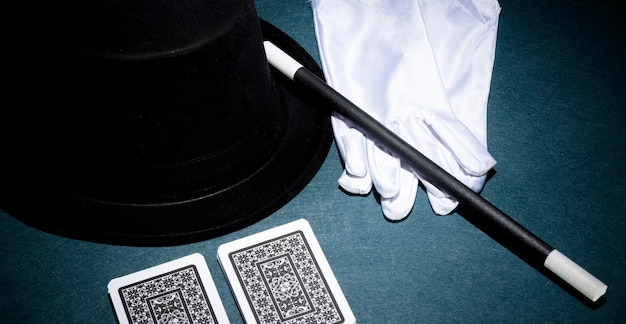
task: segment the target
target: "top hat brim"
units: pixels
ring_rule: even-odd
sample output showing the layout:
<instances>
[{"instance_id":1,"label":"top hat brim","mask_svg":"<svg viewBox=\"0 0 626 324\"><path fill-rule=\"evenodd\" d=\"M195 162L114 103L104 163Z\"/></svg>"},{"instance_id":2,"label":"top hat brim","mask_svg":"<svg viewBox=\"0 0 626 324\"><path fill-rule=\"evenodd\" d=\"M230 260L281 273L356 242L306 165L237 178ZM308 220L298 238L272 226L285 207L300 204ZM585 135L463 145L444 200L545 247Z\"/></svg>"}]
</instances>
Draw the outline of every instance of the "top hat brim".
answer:
<instances>
[{"instance_id":1,"label":"top hat brim","mask_svg":"<svg viewBox=\"0 0 626 324\"><path fill-rule=\"evenodd\" d=\"M320 168L328 153L333 139L329 112L285 77L272 68L273 78L282 103L288 111L288 122L279 147L269 161L248 177L222 190L184 200L164 203L140 204L112 203L87 199L64 191L61 184L31 184L19 183L19 179L4 184L0 198L0 209L28 225L43 231L70 238L108 244L142 246L161 246L185 244L217 237L245 227L272 214L294 198L311 180ZM279 29L260 18L262 37L272 42L302 63L307 68L322 78L322 71L313 58L295 41ZM11 170L0 170L4 173Z\"/></svg>"}]
</instances>

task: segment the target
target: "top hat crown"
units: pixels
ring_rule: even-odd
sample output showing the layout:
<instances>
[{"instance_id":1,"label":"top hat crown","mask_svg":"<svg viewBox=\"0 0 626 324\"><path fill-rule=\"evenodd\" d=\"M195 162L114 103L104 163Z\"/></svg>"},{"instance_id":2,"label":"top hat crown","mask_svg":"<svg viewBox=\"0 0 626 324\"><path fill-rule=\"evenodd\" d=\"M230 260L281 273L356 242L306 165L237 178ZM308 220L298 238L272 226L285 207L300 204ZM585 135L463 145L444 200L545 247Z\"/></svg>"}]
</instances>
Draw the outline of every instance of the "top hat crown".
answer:
<instances>
[{"instance_id":1,"label":"top hat crown","mask_svg":"<svg viewBox=\"0 0 626 324\"><path fill-rule=\"evenodd\" d=\"M9 179L10 191L2 194L0 206L13 216L43 230L75 238L118 244L143 245L168 245L197 241L233 231L269 215L294 197L317 172L328 151L332 137L327 114L268 66L262 44L264 38L273 41L321 75L321 70L306 52L284 33L258 18L252 1L176 1L135 0L83 2L73 9L82 14L69 16L61 9L62 24L52 24L43 49L46 58L28 66L40 77L33 83L17 83L15 90L31 94L31 99L22 101L22 107L6 117L38 135L31 142L7 145L11 154L1 172Z\"/></svg>"}]
</instances>

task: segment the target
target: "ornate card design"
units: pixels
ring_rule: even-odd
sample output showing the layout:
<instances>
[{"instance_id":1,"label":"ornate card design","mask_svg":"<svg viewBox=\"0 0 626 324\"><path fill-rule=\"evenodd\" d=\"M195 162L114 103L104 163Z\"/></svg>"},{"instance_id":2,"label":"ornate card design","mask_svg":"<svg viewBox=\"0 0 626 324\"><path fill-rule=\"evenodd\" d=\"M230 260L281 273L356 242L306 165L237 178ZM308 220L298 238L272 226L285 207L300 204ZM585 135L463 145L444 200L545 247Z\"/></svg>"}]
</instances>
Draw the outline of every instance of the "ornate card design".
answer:
<instances>
[{"instance_id":1,"label":"ornate card design","mask_svg":"<svg viewBox=\"0 0 626 324\"><path fill-rule=\"evenodd\" d=\"M277 228L263 233L221 246L218 252L222 266L226 273L240 305L246 305L244 312L247 322L292 324L299 323L346 323L346 319L353 316L318 244L309 228L309 235L306 229L296 228L309 225L301 220L290 226Z\"/></svg>"},{"instance_id":2,"label":"ornate card design","mask_svg":"<svg viewBox=\"0 0 626 324\"><path fill-rule=\"evenodd\" d=\"M120 323L145 324L191 324L202 323L206 324L223 323L229 323L207 267L202 256L198 254L190 256L172 261L122 277L111 280L109 284L109 293Z\"/></svg>"},{"instance_id":3,"label":"ornate card design","mask_svg":"<svg viewBox=\"0 0 626 324\"><path fill-rule=\"evenodd\" d=\"M195 266L191 265L180 269L159 275L118 289L126 313L132 324L165 323L189 324L198 323L216 323L215 316Z\"/></svg>"}]
</instances>

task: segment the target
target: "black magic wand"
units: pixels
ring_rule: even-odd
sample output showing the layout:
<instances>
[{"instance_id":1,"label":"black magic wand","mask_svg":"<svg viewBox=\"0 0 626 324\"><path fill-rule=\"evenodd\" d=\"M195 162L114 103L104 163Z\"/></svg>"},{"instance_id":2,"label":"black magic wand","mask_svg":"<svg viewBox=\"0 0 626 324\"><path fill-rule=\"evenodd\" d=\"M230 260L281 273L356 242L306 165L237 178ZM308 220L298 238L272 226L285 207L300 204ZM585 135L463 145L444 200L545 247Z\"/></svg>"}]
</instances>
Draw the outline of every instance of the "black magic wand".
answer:
<instances>
[{"instance_id":1,"label":"black magic wand","mask_svg":"<svg viewBox=\"0 0 626 324\"><path fill-rule=\"evenodd\" d=\"M527 257L527 262L537 268L544 268L552 272L592 301L595 302L606 293L607 285L602 282L557 250L546 243L478 194L466 186L377 121L327 84L297 61L270 42L265 40L264 44L268 62L287 77L330 104L335 112L351 122L367 136L387 149L398 158L409 165L426 180L441 190L456 198L462 208L466 208L474 212L479 219L483 231L493 237L501 237L509 249Z\"/></svg>"}]
</instances>

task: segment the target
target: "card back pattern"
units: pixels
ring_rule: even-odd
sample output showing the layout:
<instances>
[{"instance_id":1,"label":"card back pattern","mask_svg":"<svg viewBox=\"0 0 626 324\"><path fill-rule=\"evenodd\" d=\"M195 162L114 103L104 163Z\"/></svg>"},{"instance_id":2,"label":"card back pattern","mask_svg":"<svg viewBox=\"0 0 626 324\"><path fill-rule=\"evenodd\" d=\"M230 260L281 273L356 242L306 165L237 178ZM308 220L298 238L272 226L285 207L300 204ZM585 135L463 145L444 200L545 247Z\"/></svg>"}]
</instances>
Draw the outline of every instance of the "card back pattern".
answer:
<instances>
[{"instance_id":1,"label":"card back pattern","mask_svg":"<svg viewBox=\"0 0 626 324\"><path fill-rule=\"evenodd\" d=\"M337 303L302 231L296 231L229 253L229 257L241 285L258 323L284 323L288 324L303 323L344 323L344 317Z\"/></svg>"},{"instance_id":2,"label":"card back pattern","mask_svg":"<svg viewBox=\"0 0 626 324\"><path fill-rule=\"evenodd\" d=\"M168 323L189 324L204 323L209 324L218 323L199 275L197 269L194 265L190 265L122 287L118 289L126 314L132 324L151 324Z\"/></svg>"}]
</instances>

